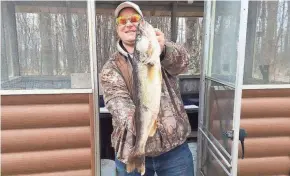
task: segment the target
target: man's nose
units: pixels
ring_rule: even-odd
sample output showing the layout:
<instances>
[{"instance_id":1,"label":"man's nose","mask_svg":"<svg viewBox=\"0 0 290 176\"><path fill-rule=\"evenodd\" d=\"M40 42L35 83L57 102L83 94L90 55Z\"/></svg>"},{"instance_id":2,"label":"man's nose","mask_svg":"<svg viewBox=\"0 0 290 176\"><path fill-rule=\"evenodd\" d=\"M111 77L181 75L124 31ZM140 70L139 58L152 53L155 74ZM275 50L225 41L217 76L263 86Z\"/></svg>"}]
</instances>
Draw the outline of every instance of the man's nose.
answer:
<instances>
[{"instance_id":1,"label":"man's nose","mask_svg":"<svg viewBox=\"0 0 290 176\"><path fill-rule=\"evenodd\" d=\"M129 20L127 20L126 23L126 27L127 27L130 26L128 27L133 26L133 23Z\"/></svg>"}]
</instances>

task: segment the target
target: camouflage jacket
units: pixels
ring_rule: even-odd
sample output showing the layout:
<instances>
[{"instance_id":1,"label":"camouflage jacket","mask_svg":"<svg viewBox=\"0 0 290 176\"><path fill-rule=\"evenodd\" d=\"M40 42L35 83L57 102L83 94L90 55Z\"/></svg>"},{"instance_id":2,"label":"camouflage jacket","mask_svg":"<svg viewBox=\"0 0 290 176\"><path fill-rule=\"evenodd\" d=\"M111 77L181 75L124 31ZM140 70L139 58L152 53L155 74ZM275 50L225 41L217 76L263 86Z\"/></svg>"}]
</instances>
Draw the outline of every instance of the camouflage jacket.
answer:
<instances>
[{"instance_id":1,"label":"camouflage jacket","mask_svg":"<svg viewBox=\"0 0 290 176\"><path fill-rule=\"evenodd\" d=\"M157 156L172 149L185 142L187 137L190 133L191 129L187 115L178 89L177 80L177 75L187 70L189 63L187 51L182 47L170 42L166 42L165 47L165 53L162 54L161 60L163 80L162 85L161 105L157 123L157 131L153 137L149 137L146 146L146 156ZM123 78L119 68L116 63L118 59L117 55L124 57L127 64L130 64L126 57L128 54L121 46L118 41L117 46L118 52L114 54L105 64L102 69L100 76L100 81L103 91L103 95L106 107L112 115L113 131L111 137L112 146L114 149L118 159L126 164L129 155L134 145L135 132L134 119L135 105L130 97L130 93Z\"/></svg>"}]
</instances>

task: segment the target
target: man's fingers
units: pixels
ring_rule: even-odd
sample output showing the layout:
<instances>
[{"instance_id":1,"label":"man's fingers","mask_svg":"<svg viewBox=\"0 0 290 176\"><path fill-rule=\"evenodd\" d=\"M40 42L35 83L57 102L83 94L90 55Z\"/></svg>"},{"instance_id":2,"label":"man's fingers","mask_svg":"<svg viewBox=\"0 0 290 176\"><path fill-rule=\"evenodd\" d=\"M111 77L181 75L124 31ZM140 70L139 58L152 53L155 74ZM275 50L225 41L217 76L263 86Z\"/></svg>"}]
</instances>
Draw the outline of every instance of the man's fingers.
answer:
<instances>
[{"instance_id":1,"label":"man's fingers","mask_svg":"<svg viewBox=\"0 0 290 176\"><path fill-rule=\"evenodd\" d=\"M157 37L158 42L160 45L162 51L164 47L164 33L162 31L157 28L155 28L155 32Z\"/></svg>"},{"instance_id":2,"label":"man's fingers","mask_svg":"<svg viewBox=\"0 0 290 176\"><path fill-rule=\"evenodd\" d=\"M156 35L163 35L163 33L161 32L162 31L157 28L155 28Z\"/></svg>"}]
</instances>

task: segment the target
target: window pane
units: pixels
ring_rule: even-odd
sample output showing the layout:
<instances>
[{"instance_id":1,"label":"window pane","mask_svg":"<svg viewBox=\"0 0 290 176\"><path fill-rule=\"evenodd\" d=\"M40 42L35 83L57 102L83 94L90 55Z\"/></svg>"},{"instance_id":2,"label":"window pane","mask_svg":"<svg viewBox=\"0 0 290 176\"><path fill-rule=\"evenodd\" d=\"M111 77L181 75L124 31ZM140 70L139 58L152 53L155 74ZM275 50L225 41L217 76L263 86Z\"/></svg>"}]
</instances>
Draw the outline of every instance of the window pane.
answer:
<instances>
[{"instance_id":1,"label":"window pane","mask_svg":"<svg viewBox=\"0 0 290 176\"><path fill-rule=\"evenodd\" d=\"M226 150L229 155L231 155L231 140L225 136L225 132L232 130L233 126L232 124L234 107L234 98L235 90L232 88L222 84L206 79L205 86L205 93L204 98L205 100L203 122L203 128L205 128L207 132L212 135L208 135L211 140L215 142L221 147Z\"/></svg>"},{"instance_id":2,"label":"window pane","mask_svg":"<svg viewBox=\"0 0 290 176\"><path fill-rule=\"evenodd\" d=\"M219 81L226 82L232 85L235 83L236 72L237 56L237 47L239 31L240 6L240 2L236 1L213 1L212 6L212 12L210 28L210 45L209 58L207 64L207 71L206 75L212 78L218 79Z\"/></svg>"},{"instance_id":3,"label":"window pane","mask_svg":"<svg viewBox=\"0 0 290 176\"><path fill-rule=\"evenodd\" d=\"M244 84L289 84L290 82L290 8L290 1L280 0L282 1L254 1L249 2L247 38L244 78Z\"/></svg>"},{"instance_id":4,"label":"window pane","mask_svg":"<svg viewBox=\"0 0 290 176\"><path fill-rule=\"evenodd\" d=\"M2 89L59 89L82 88L91 88L90 73L90 66L86 6L86 2L40 2L34 2L24 1L22 2L3 2L2 9L3 18L2 23L3 34L2 41L4 44L1 48L4 53L2 61L5 65L5 69L1 71L2 75L1 84Z\"/></svg>"},{"instance_id":5,"label":"window pane","mask_svg":"<svg viewBox=\"0 0 290 176\"><path fill-rule=\"evenodd\" d=\"M203 17L179 17L178 20L177 40L176 42L184 46L188 52L189 56L189 66L188 71L183 74L190 75L200 75L200 62L202 58L202 54L203 30Z\"/></svg>"}]
</instances>

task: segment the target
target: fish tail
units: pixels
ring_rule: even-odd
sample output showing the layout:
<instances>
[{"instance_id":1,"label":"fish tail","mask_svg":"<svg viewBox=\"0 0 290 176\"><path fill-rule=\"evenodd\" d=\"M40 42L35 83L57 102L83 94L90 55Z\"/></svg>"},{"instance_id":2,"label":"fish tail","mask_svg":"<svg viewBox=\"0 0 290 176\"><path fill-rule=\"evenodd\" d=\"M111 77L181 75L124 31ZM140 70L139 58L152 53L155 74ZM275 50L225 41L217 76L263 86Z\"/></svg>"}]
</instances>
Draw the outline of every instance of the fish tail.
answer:
<instances>
[{"instance_id":1,"label":"fish tail","mask_svg":"<svg viewBox=\"0 0 290 176\"><path fill-rule=\"evenodd\" d=\"M146 174L145 173L145 155L143 154L138 153L134 152L132 156L133 157L130 157L127 164L126 165L126 169L128 173L133 172L136 168L137 170L142 175Z\"/></svg>"}]
</instances>

